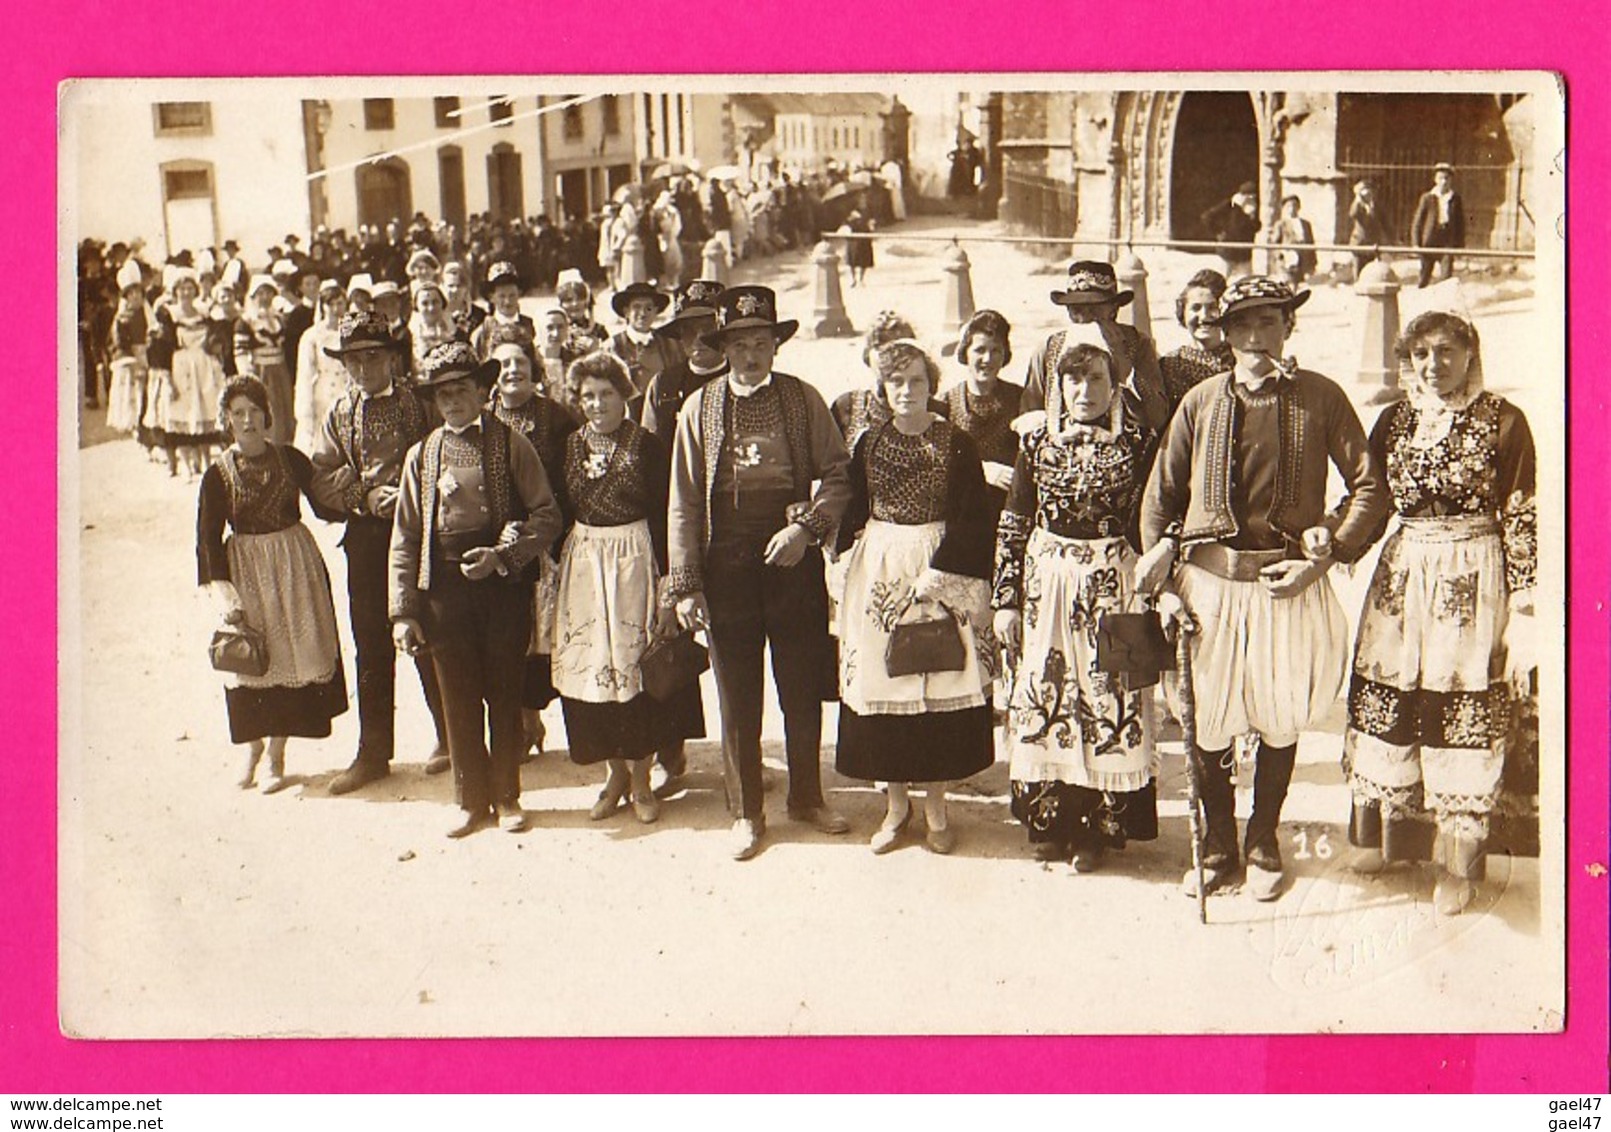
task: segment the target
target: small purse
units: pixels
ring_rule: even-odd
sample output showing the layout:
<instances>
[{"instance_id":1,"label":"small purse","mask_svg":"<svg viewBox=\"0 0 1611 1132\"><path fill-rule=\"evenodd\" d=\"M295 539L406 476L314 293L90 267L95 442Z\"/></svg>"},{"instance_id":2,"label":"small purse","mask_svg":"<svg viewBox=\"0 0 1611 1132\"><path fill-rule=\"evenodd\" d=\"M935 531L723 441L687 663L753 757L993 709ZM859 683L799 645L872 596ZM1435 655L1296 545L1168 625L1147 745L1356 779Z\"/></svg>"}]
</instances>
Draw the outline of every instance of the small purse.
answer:
<instances>
[{"instance_id":1,"label":"small purse","mask_svg":"<svg viewBox=\"0 0 1611 1132\"><path fill-rule=\"evenodd\" d=\"M894 626L886 649L885 662L887 675L893 677L949 671L962 671L966 664L966 648L958 621L951 610L943 606L944 617L899 623Z\"/></svg>"},{"instance_id":2,"label":"small purse","mask_svg":"<svg viewBox=\"0 0 1611 1132\"><path fill-rule=\"evenodd\" d=\"M262 677L267 673L269 666L268 651L264 635L244 624L228 624L214 631L208 651L211 666L217 671L252 677Z\"/></svg>"},{"instance_id":3,"label":"small purse","mask_svg":"<svg viewBox=\"0 0 1611 1132\"><path fill-rule=\"evenodd\" d=\"M654 699L664 701L695 682L710 667L708 650L693 639L693 630L686 630L654 642L643 654L639 663L643 688Z\"/></svg>"},{"instance_id":4,"label":"small purse","mask_svg":"<svg viewBox=\"0 0 1611 1132\"><path fill-rule=\"evenodd\" d=\"M1096 638L1096 663L1098 671L1126 677L1126 687L1132 690L1147 688L1157 683L1161 672L1175 668L1175 649L1165 636L1160 618L1156 612L1149 610L1137 613L1104 613L1099 619Z\"/></svg>"}]
</instances>

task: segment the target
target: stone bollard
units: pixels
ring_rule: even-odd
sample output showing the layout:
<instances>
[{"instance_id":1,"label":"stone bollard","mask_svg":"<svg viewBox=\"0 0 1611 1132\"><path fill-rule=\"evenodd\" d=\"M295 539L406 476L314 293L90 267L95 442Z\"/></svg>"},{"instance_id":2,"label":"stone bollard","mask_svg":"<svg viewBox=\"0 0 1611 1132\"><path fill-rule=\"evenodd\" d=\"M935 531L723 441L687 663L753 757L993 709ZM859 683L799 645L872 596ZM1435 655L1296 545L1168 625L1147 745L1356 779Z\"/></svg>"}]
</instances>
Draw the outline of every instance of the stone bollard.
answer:
<instances>
[{"instance_id":1,"label":"stone bollard","mask_svg":"<svg viewBox=\"0 0 1611 1132\"><path fill-rule=\"evenodd\" d=\"M643 282L647 280L645 257L641 238L634 233L628 235L621 248L622 266L618 289L637 283Z\"/></svg>"},{"instance_id":2,"label":"stone bollard","mask_svg":"<svg viewBox=\"0 0 1611 1132\"><path fill-rule=\"evenodd\" d=\"M1353 290L1365 298L1364 332L1358 381L1370 390L1366 404L1385 404L1401 399L1404 395L1398 383L1399 365L1393 349L1399 333L1398 293L1400 286L1391 268L1379 258L1367 265L1360 273Z\"/></svg>"},{"instance_id":3,"label":"stone bollard","mask_svg":"<svg viewBox=\"0 0 1611 1132\"><path fill-rule=\"evenodd\" d=\"M829 240L823 240L814 248L813 261L816 266L815 308L813 312L814 336L818 338L853 336L856 332L846 313L843 301L839 273L840 258Z\"/></svg>"},{"instance_id":4,"label":"stone bollard","mask_svg":"<svg viewBox=\"0 0 1611 1132\"><path fill-rule=\"evenodd\" d=\"M956 339L963 325L976 311L971 281L971 267L969 257L959 244L954 242L942 265L942 270L947 275L943 324L950 339L942 349L942 355L947 356L954 354L957 344Z\"/></svg>"},{"instance_id":5,"label":"stone bollard","mask_svg":"<svg viewBox=\"0 0 1611 1132\"><path fill-rule=\"evenodd\" d=\"M1130 290L1135 294L1132 302L1119 311L1119 320L1133 325L1144 338L1153 339L1153 334L1147 283L1148 272L1142 260L1131 250L1119 256L1115 264L1115 273L1121 290Z\"/></svg>"},{"instance_id":6,"label":"stone bollard","mask_svg":"<svg viewBox=\"0 0 1611 1132\"><path fill-rule=\"evenodd\" d=\"M713 236L702 247L702 267L701 278L726 285L728 281L728 265L725 244L718 238Z\"/></svg>"}]
</instances>

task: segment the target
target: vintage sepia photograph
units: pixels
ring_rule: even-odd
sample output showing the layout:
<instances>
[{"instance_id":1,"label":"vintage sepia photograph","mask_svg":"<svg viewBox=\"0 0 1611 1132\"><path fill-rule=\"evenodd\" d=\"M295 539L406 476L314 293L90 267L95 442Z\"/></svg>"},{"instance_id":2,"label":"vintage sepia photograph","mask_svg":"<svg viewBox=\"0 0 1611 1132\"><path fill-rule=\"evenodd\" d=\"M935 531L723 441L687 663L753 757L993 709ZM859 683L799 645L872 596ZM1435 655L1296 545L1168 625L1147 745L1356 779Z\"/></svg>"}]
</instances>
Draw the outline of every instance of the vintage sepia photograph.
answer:
<instances>
[{"instance_id":1,"label":"vintage sepia photograph","mask_svg":"<svg viewBox=\"0 0 1611 1132\"><path fill-rule=\"evenodd\" d=\"M1566 1008L1566 97L1547 72L1260 73L77 79L60 87L59 1027L69 1039L694 1036L1560 1033Z\"/></svg>"}]
</instances>

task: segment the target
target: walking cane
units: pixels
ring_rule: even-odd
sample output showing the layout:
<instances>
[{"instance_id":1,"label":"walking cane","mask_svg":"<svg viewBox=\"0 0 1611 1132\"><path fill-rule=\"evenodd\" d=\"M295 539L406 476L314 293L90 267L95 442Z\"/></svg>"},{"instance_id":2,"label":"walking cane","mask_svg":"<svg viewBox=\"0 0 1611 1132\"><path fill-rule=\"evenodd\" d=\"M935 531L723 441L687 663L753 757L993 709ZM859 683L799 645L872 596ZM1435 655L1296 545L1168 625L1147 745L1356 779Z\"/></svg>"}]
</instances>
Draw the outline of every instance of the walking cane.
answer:
<instances>
[{"instance_id":1,"label":"walking cane","mask_svg":"<svg viewBox=\"0 0 1611 1132\"><path fill-rule=\"evenodd\" d=\"M1192 840L1192 857L1195 874L1199 922L1206 924L1206 897L1204 873L1205 831L1206 822L1201 797L1201 772L1195 721L1195 696L1192 673L1190 635L1193 627L1177 622L1176 641L1176 662L1178 673L1178 695L1186 758L1189 824Z\"/></svg>"}]
</instances>

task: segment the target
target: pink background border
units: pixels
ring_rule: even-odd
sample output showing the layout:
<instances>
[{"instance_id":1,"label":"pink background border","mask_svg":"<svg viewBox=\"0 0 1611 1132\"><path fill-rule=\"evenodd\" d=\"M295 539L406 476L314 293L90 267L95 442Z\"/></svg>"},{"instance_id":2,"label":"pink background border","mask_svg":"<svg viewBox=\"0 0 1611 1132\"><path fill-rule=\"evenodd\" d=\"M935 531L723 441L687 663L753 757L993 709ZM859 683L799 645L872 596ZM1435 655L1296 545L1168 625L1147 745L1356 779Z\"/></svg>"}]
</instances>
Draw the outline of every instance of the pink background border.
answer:
<instances>
[{"instance_id":1,"label":"pink background border","mask_svg":"<svg viewBox=\"0 0 1611 1132\"><path fill-rule=\"evenodd\" d=\"M1398 0L1392 21L1334 6L1303 11L1230 0L1169 12L1162 3L1127 0L1099 7L1067 1L908 4L891 15L850 7L839 17L774 0L703 6L636 0L626 21L584 16L574 7L511 8L508 24L478 16L455 28L441 4L393 0L388 24L349 22L355 10L330 4L265 7L143 0L124 6L69 3L7 20L13 51L0 80L8 115L5 161L13 260L0 285L13 325L31 329L11 339L9 396L19 420L34 422L37 461L14 460L1 502L12 552L1 580L0 633L11 720L0 853L7 876L0 946L0 1092L291 1092L664 1090L1187 1091L1606 1091L1607 1076L1607 877L1592 878L1586 866L1607 861L1607 563L1604 514L1611 435L1593 424L1605 410L1605 392L1579 379L1571 419L1571 773L1568 841L1569 1025L1564 1036L1279 1038L821 1039L610 1041L67 1042L57 1032L55 994L55 431L55 331L56 84L64 78L133 75L686 72L1200 70L1522 68L1562 70L1567 80L1573 158L1568 194L1594 200L1611 181L1611 109L1598 12L1575 0L1537 20L1513 3L1462 0L1457 28L1440 29L1438 6L1423 0ZM1603 352L1607 264L1604 216L1586 211L1570 255L1571 357L1588 360ZM1072 30L1083 23L1105 29L1083 39ZM626 24L663 31L623 36ZM430 29L430 38L407 42L411 29Z\"/></svg>"}]
</instances>

